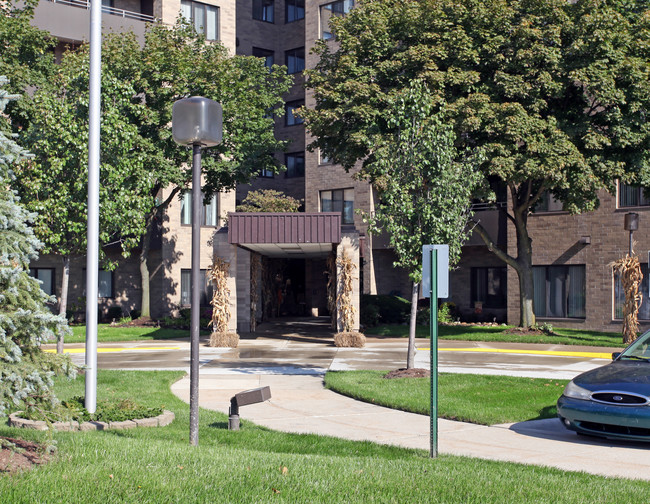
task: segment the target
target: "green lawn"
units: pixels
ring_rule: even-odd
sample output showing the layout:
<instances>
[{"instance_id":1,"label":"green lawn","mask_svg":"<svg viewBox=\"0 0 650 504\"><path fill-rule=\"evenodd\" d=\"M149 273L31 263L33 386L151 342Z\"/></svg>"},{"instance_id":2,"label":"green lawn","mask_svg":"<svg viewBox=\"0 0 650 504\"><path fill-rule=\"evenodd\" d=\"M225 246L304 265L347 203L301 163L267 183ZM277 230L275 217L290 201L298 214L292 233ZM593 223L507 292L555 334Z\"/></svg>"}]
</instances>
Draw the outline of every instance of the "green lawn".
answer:
<instances>
[{"instance_id":1,"label":"green lawn","mask_svg":"<svg viewBox=\"0 0 650 504\"><path fill-rule=\"evenodd\" d=\"M144 327L112 326L109 324L98 324L98 342L116 342L125 341L179 339L189 339L190 333L189 329L171 329L152 327ZM76 325L71 327L74 334L65 338L65 343L81 343L85 342L86 325Z\"/></svg>"},{"instance_id":2,"label":"green lawn","mask_svg":"<svg viewBox=\"0 0 650 504\"><path fill-rule=\"evenodd\" d=\"M556 402L568 381L499 376L439 373L438 405L438 417L487 425L516 422L556 417ZM326 374L325 381L327 388L356 399L396 409L428 415L430 411L430 380L426 378L412 378L384 379L385 371L331 371Z\"/></svg>"},{"instance_id":3,"label":"green lawn","mask_svg":"<svg viewBox=\"0 0 650 504\"><path fill-rule=\"evenodd\" d=\"M594 346L618 348L623 348L622 337L620 333L615 333L554 328L555 335L546 335L510 334L506 331L510 330L513 326L478 326L440 325L438 329L438 337L442 340L453 340L499 342L533 343ZM408 325L381 325L364 330L366 334L390 337L408 337ZM429 326L416 326L416 337L429 338Z\"/></svg>"},{"instance_id":4,"label":"green lawn","mask_svg":"<svg viewBox=\"0 0 650 504\"><path fill-rule=\"evenodd\" d=\"M58 451L54 461L21 475L0 475L0 502L5 503L240 503L256 502L319 503L391 502L438 503L516 503L533 502L596 503L601 502L634 503L645 502L650 491L650 482L614 479L538 467L450 456L431 459L423 452L316 436L278 433L243 421L241 432L228 432L226 415L201 410L199 447L188 446L189 407L169 392L169 385L181 375L177 372L148 372L100 371L98 398L131 396L146 405L163 405L176 413L177 419L166 428L100 432L54 433ZM0 427L0 435L46 440L47 433ZM82 380L57 386L60 397L84 393Z\"/></svg>"}]
</instances>

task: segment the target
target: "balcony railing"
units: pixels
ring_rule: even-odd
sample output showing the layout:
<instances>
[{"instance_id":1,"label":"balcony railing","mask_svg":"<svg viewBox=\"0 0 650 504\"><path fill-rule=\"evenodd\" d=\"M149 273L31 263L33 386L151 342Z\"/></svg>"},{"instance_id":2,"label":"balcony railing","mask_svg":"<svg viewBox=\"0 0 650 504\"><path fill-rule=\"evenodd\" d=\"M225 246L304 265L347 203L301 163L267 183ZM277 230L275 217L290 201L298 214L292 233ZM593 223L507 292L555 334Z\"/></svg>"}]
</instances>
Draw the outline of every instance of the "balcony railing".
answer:
<instances>
[{"instance_id":1,"label":"balcony railing","mask_svg":"<svg viewBox=\"0 0 650 504\"><path fill-rule=\"evenodd\" d=\"M124 18L132 19L140 21L152 22L156 19L152 16L130 11L107 6L102 6L102 12L108 14L118 16ZM86 0L48 0L55 3L72 6L86 9L90 9L90 2Z\"/></svg>"},{"instance_id":2,"label":"balcony railing","mask_svg":"<svg viewBox=\"0 0 650 504\"><path fill-rule=\"evenodd\" d=\"M472 204L471 210L475 212L481 211L494 210L504 208L506 208L507 204L504 200L500 202L481 202Z\"/></svg>"}]
</instances>

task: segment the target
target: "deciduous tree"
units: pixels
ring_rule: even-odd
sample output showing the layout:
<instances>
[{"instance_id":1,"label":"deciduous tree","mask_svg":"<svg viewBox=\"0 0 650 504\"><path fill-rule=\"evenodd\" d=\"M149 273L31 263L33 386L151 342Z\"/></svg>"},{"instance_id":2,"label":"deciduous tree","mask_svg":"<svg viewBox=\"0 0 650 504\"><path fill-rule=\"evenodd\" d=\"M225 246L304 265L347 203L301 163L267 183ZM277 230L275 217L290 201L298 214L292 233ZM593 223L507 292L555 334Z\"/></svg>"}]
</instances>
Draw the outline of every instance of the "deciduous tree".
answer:
<instances>
[{"instance_id":1,"label":"deciduous tree","mask_svg":"<svg viewBox=\"0 0 650 504\"><path fill-rule=\"evenodd\" d=\"M239 212L297 212L302 203L302 200L298 200L279 191L267 189L269 190L258 190L249 192L242 202L236 209Z\"/></svg>"},{"instance_id":2,"label":"deciduous tree","mask_svg":"<svg viewBox=\"0 0 650 504\"><path fill-rule=\"evenodd\" d=\"M391 132L376 139L373 161L366 164L362 174L373 182L380 195L374 213L367 215L372 233L386 231L397 258L394 264L407 270L412 281L411 309L407 369L414 367L416 317L419 286L422 279L422 247L426 244L448 244L451 265L459 260L462 245L468 236L467 220L470 216L471 196L482 179L476 168L476 159L469 153L459 152L454 145L455 136L451 125L446 122L444 109L437 110L426 85L421 81L414 81L410 86L394 96L385 109L387 130ZM431 309L437 309L437 300L431 300Z\"/></svg>"},{"instance_id":3,"label":"deciduous tree","mask_svg":"<svg viewBox=\"0 0 650 504\"><path fill-rule=\"evenodd\" d=\"M546 192L563 202L565 210L574 213L596 209L599 189L613 190L617 177L630 182L648 182L649 130L646 117L650 106L649 17L642 3L601 0L461 0L365 0L346 16L332 19L336 42L321 41L314 50L321 60L308 75L308 87L314 91L316 107L305 112L306 123L325 155L351 169L360 160L364 167L376 160L375 135L388 130L387 103L416 77L425 80L435 99L447 104L459 147L478 147L486 156L481 168L485 175L506 185L509 195L507 218L516 235L515 253L500 248L478 222L475 228L490 249L517 272L519 278L521 326L534 325L532 247L527 224L530 213Z\"/></svg>"},{"instance_id":4,"label":"deciduous tree","mask_svg":"<svg viewBox=\"0 0 650 504\"><path fill-rule=\"evenodd\" d=\"M59 308L59 315L66 316L71 256L85 254L87 243L87 198L89 71L89 54L86 45L78 50L66 53L52 76L38 87L20 110L28 121L21 141L35 154L16 168L17 178L16 185L27 207L38 214L34 224L35 233L44 243L43 252L60 256L63 262L63 273L61 277ZM137 126L128 120L130 116L145 112L144 104L134 99L135 91L131 84L106 68L102 74L102 84L100 170L100 241L103 246L111 242L120 242L125 256L138 244L145 230L143 214L152 206L151 190L153 179L146 169L145 157L150 149L150 143L140 136ZM57 346L58 351L63 352L63 341L59 340Z\"/></svg>"},{"instance_id":5,"label":"deciduous tree","mask_svg":"<svg viewBox=\"0 0 650 504\"><path fill-rule=\"evenodd\" d=\"M147 263L149 248L149 237L155 224L169 204L189 184L192 150L177 146L171 136L172 105L176 100L195 95L203 96L221 103L223 108L223 143L205 151L202 160L205 184L203 191L207 199L217 192L234 188L237 183L247 182L262 169L277 171L279 166L273 155L275 151L284 150L285 143L275 139L273 131L273 114L282 115L282 95L289 89L291 78L283 67L275 66L269 70L260 58L230 55L225 47L219 43L208 43L180 18L174 26L152 25L147 33L144 46L140 48L132 37L122 35L108 38L105 65L134 86L137 99L146 105L145 113L130 116L130 120L137 125L141 136L152 143L145 166L153 179L150 195L151 206L144 216L147 232L143 240L140 255L140 268L142 287L142 317L149 316L149 271ZM163 189L167 189L165 199L160 198Z\"/></svg>"}]
</instances>

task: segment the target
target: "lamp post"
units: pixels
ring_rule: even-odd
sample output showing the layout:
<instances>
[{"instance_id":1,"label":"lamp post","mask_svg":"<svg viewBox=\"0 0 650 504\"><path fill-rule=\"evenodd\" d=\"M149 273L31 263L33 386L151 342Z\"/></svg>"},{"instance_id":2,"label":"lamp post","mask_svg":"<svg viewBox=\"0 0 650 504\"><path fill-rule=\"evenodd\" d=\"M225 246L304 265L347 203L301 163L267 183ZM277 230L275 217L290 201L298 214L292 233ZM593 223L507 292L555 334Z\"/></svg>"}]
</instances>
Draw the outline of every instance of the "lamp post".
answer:
<instances>
[{"instance_id":1,"label":"lamp post","mask_svg":"<svg viewBox=\"0 0 650 504\"><path fill-rule=\"evenodd\" d=\"M629 232L629 255L632 256L633 248L633 232L638 230L639 218L639 213L630 212L625 214L624 219L624 229Z\"/></svg>"},{"instance_id":2,"label":"lamp post","mask_svg":"<svg viewBox=\"0 0 650 504\"><path fill-rule=\"evenodd\" d=\"M191 258L191 327L190 331L191 341L190 383L190 445L198 446L198 391L199 369L199 335L200 313L200 249L201 185L201 147L209 147L219 144L222 139L222 109L220 103L201 97L195 96L177 101L173 104L172 115L172 134L174 141L182 145L193 145L192 186L193 191L192 204L192 235Z\"/></svg>"}]
</instances>

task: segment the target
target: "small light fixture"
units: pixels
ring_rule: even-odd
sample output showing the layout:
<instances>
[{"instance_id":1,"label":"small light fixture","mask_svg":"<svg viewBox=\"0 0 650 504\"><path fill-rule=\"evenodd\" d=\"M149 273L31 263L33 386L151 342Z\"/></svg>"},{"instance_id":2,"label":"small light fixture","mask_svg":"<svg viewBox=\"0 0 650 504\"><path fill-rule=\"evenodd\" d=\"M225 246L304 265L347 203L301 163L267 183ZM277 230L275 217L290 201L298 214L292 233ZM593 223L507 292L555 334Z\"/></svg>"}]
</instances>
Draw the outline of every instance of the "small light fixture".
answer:
<instances>
[{"instance_id":1,"label":"small light fixture","mask_svg":"<svg viewBox=\"0 0 650 504\"><path fill-rule=\"evenodd\" d=\"M624 219L624 229L627 231L634 231L638 230L639 218L639 213L630 212L625 214Z\"/></svg>"},{"instance_id":2,"label":"small light fixture","mask_svg":"<svg viewBox=\"0 0 650 504\"><path fill-rule=\"evenodd\" d=\"M209 147L219 144L222 139L222 108L220 104L204 97L194 96L176 101L173 105L172 114L172 134L175 142L184 145L199 145L203 147Z\"/></svg>"},{"instance_id":3,"label":"small light fixture","mask_svg":"<svg viewBox=\"0 0 650 504\"><path fill-rule=\"evenodd\" d=\"M639 222L639 213L630 212L625 214L624 219L624 229L629 232L629 255L632 256L633 250L633 232L638 230Z\"/></svg>"},{"instance_id":4,"label":"small light fixture","mask_svg":"<svg viewBox=\"0 0 650 504\"><path fill-rule=\"evenodd\" d=\"M579 243L582 244L587 245L591 244L591 236L581 236L579 240Z\"/></svg>"}]
</instances>

